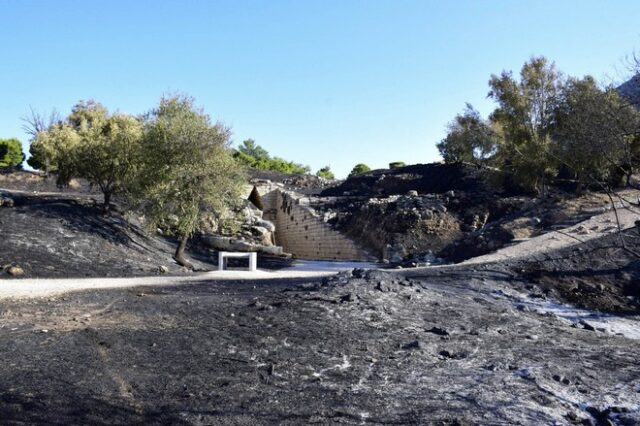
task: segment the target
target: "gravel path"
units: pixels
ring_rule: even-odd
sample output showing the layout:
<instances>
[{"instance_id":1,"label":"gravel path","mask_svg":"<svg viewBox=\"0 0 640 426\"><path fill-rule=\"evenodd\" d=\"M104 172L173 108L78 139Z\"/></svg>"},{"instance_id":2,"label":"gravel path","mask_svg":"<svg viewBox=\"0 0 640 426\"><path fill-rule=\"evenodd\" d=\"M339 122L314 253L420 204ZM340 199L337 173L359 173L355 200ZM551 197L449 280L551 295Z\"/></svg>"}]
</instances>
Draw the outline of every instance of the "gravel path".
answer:
<instances>
[{"instance_id":1,"label":"gravel path","mask_svg":"<svg viewBox=\"0 0 640 426\"><path fill-rule=\"evenodd\" d=\"M259 270L255 272L234 270L232 271L219 271L196 274L188 276L157 276L126 278L85 278L63 279L22 279L2 280L0 287L0 299L9 298L23 298L44 297L63 294L68 292L92 289L112 289L142 286L151 286L158 287L197 283L208 284L221 281L246 281L288 279L321 277L333 275L339 271L269 271Z\"/></svg>"},{"instance_id":2,"label":"gravel path","mask_svg":"<svg viewBox=\"0 0 640 426\"><path fill-rule=\"evenodd\" d=\"M505 260L520 259L544 252L547 252L578 244L613 233L617 230L615 211L609 211L602 214L594 216L587 220L567 228L546 233L497 250L496 252L466 260L461 264L477 264L497 262ZM625 230L635 226L635 221L640 219L640 214L629 209L623 208L617 210L621 230Z\"/></svg>"}]
</instances>

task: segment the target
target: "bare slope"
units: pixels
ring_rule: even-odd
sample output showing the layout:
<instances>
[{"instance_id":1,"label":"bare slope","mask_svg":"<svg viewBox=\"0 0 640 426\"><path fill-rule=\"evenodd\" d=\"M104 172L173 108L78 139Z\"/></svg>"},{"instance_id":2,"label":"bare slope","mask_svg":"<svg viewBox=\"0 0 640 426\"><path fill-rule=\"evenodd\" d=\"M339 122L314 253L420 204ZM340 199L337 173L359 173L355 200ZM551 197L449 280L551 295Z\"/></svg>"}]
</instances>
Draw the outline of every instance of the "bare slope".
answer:
<instances>
[{"instance_id":1,"label":"bare slope","mask_svg":"<svg viewBox=\"0 0 640 426\"><path fill-rule=\"evenodd\" d=\"M636 340L586 329L582 325L515 306L502 295L514 287L503 274L487 271L434 273L415 280L378 272L356 272L323 282L303 281L207 283L170 287L86 292L48 300L0 301L3 325L0 329L0 414L4 424L168 424L191 425L234 424L553 424L607 424L609 420L628 425L640 420L637 364L640 348Z\"/></svg>"},{"instance_id":2,"label":"bare slope","mask_svg":"<svg viewBox=\"0 0 640 426\"><path fill-rule=\"evenodd\" d=\"M0 228L2 239L0 246L0 266L19 265L24 269L26 277L86 277L143 276L160 274L160 267L167 268L168 273L185 273L171 258L175 248L174 242L155 235L150 235L142 228L116 212L104 216L92 199L82 194L57 194L37 195L21 192L4 190L14 201L14 207L0 207ZM195 260L194 265L199 270L215 269L218 260L213 251L193 247L189 255ZM275 258L261 258L260 267L276 267L283 262Z\"/></svg>"}]
</instances>

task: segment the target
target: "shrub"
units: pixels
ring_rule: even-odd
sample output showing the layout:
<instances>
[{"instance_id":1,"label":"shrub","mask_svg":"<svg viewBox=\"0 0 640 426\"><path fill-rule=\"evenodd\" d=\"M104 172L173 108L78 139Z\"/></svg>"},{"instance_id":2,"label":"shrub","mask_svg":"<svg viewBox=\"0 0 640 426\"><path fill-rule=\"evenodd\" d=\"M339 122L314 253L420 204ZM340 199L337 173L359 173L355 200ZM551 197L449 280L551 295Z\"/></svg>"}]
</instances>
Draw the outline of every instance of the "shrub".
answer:
<instances>
[{"instance_id":1,"label":"shrub","mask_svg":"<svg viewBox=\"0 0 640 426\"><path fill-rule=\"evenodd\" d=\"M389 163L389 167L390 169L394 169L404 167L407 165L404 162L400 161L396 161L394 162Z\"/></svg>"},{"instance_id":2,"label":"shrub","mask_svg":"<svg viewBox=\"0 0 640 426\"><path fill-rule=\"evenodd\" d=\"M349 178L356 176L360 174L365 173L371 170L369 166L365 164L361 163L360 163L355 166L349 174L348 177Z\"/></svg>"},{"instance_id":3,"label":"shrub","mask_svg":"<svg viewBox=\"0 0 640 426\"><path fill-rule=\"evenodd\" d=\"M250 138L243 142L233 154L234 158L240 163L250 168L258 170L273 171L288 174L305 174L310 172L310 167L282 159L278 157L271 157L267 151Z\"/></svg>"},{"instance_id":4,"label":"shrub","mask_svg":"<svg viewBox=\"0 0 640 426\"><path fill-rule=\"evenodd\" d=\"M325 166L316 172L316 176L326 179L330 180L334 180L336 178L335 177L329 166Z\"/></svg>"},{"instance_id":5,"label":"shrub","mask_svg":"<svg viewBox=\"0 0 640 426\"><path fill-rule=\"evenodd\" d=\"M25 156L22 150L22 146L19 140L15 138L9 139L0 139L0 168L21 167L24 160Z\"/></svg>"}]
</instances>

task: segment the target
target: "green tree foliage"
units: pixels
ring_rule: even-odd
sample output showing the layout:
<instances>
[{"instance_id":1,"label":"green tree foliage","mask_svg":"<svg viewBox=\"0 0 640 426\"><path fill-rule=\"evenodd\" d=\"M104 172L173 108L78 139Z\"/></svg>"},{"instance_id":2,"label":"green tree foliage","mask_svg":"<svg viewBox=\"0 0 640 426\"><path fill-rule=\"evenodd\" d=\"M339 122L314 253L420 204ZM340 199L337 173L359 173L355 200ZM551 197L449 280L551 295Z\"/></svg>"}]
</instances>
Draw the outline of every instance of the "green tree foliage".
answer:
<instances>
[{"instance_id":1,"label":"green tree foliage","mask_svg":"<svg viewBox=\"0 0 640 426\"><path fill-rule=\"evenodd\" d=\"M162 98L158 107L150 112L145 119L140 153L141 163L138 173L135 195L140 201L151 227L170 222L172 231L181 239L174 257L177 262L185 266L191 266L183 254L188 240L198 228L204 216L210 211L222 215L228 206L238 202L244 180L242 172L229 147L230 131L220 123L212 124L208 115L195 107L192 98L180 95Z\"/></svg>"},{"instance_id":2,"label":"green tree foliage","mask_svg":"<svg viewBox=\"0 0 640 426\"><path fill-rule=\"evenodd\" d=\"M601 89L593 77L588 76L582 79L570 78L563 89L562 97L555 112L555 122L551 152L573 175L580 183L592 184L596 181L617 184L623 176L627 185L640 160L640 139L637 134L640 127L640 113L613 89Z\"/></svg>"},{"instance_id":3,"label":"green tree foliage","mask_svg":"<svg viewBox=\"0 0 640 426\"><path fill-rule=\"evenodd\" d=\"M14 137L9 139L0 139L0 168L21 167L22 163L25 158L20 141Z\"/></svg>"},{"instance_id":4,"label":"green tree foliage","mask_svg":"<svg viewBox=\"0 0 640 426\"><path fill-rule=\"evenodd\" d=\"M252 139L247 139L239 146L238 151L257 160L269 159L270 157L267 151L259 145Z\"/></svg>"},{"instance_id":5,"label":"green tree foliage","mask_svg":"<svg viewBox=\"0 0 640 426\"><path fill-rule=\"evenodd\" d=\"M349 174L348 177L349 178L365 173L371 170L369 166L363 163L356 164Z\"/></svg>"},{"instance_id":6,"label":"green tree foliage","mask_svg":"<svg viewBox=\"0 0 640 426\"><path fill-rule=\"evenodd\" d=\"M406 166L405 162L401 161L397 161L389 163L389 167L390 169L394 169L404 167Z\"/></svg>"},{"instance_id":7,"label":"green tree foliage","mask_svg":"<svg viewBox=\"0 0 640 426\"><path fill-rule=\"evenodd\" d=\"M450 125L447 137L437 145L446 162L464 161L483 162L507 172L510 182L523 189L542 193L547 182L558 177L592 185L630 183L630 178L640 167L640 113L629 100L612 88L601 88L591 76L580 79L570 77L566 78L545 57L536 57L524 64L517 79L509 72L504 72L499 76L493 75L489 82L490 89L489 96L496 101L497 107L488 121L483 121L478 113L468 105L464 113L457 116Z\"/></svg>"},{"instance_id":8,"label":"green tree foliage","mask_svg":"<svg viewBox=\"0 0 640 426\"><path fill-rule=\"evenodd\" d=\"M522 66L519 80L514 79L510 72L503 72L500 76L492 75L489 84L490 88L489 96L498 103L498 107L491 115L490 120L500 126L504 134L503 144L498 151L498 162L503 168L508 169L515 175L518 182L526 189L542 192L547 179L554 169L554 163L548 154L553 123L553 115L557 105L562 86L563 78L552 63L543 57L535 57Z\"/></svg>"},{"instance_id":9,"label":"green tree foliage","mask_svg":"<svg viewBox=\"0 0 640 426\"><path fill-rule=\"evenodd\" d=\"M234 153L234 157L242 164L253 169L260 170L273 171L288 174L305 174L310 172L310 168L306 166L282 159L278 157L271 157L267 151L259 145L256 144L254 140L248 139L243 142Z\"/></svg>"},{"instance_id":10,"label":"green tree foliage","mask_svg":"<svg viewBox=\"0 0 640 426\"><path fill-rule=\"evenodd\" d=\"M484 163L489 157L495 153L497 144L497 136L491 125L481 118L480 114L471 105L467 103L466 108L462 114L458 114L448 126L448 135L436 145L446 163L466 162L470 163L479 164Z\"/></svg>"},{"instance_id":11,"label":"green tree foliage","mask_svg":"<svg viewBox=\"0 0 640 426\"><path fill-rule=\"evenodd\" d=\"M320 169L316 172L316 176L329 180L334 180L335 178L334 173L331 171L330 166L325 166Z\"/></svg>"},{"instance_id":12,"label":"green tree foliage","mask_svg":"<svg viewBox=\"0 0 640 426\"><path fill-rule=\"evenodd\" d=\"M138 154L139 146L142 135L142 124L137 118L122 114L117 114L106 118L104 121L95 122L91 127L81 128L78 132L81 141L74 146L67 157L68 161L61 161L60 166L58 180L65 183L74 176L84 178L92 184L98 187L104 195L104 206L105 211L109 209L112 194L125 192L133 177L139 162Z\"/></svg>"},{"instance_id":13,"label":"green tree foliage","mask_svg":"<svg viewBox=\"0 0 640 426\"><path fill-rule=\"evenodd\" d=\"M79 140L78 135L74 128L67 123L61 121L53 124L47 130L38 132L32 140L30 147L30 152L31 156L28 162L31 167L42 170L47 174L58 169L58 163L65 155Z\"/></svg>"},{"instance_id":14,"label":"green tree foliage","mask_svg":"<svg viewBox=\"0 0 640 426\"><path fill-rule=\"evenodd\" d=\"M138 146L142 135L142 126L140 120L124 114L109 115L107 109L95 101L81 101L73 107L71 114L67 118L52 125L46 130L37 132L31 146L31 151L38 162L43 161L47 170L57 169L57 184L66 185L73 177L83 178L100 189L104 197L103 209L108 211L113 193L124 192L136 168Z\"/></svg>"}]
</instances>

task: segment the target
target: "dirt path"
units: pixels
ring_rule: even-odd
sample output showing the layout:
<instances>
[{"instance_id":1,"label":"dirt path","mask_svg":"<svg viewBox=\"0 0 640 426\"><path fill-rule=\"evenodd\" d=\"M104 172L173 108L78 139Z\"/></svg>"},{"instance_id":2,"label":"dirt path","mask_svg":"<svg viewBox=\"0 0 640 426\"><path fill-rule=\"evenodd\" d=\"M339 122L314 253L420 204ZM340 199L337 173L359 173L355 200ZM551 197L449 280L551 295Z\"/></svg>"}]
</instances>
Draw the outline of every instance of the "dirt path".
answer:
<instances>
[{"instance_id":1,"label":"dirt path","mask_svg":"<svg viewBox=\"0 0 640 426\"><path fill-rule=\"evenodd\" d=\"M269 271L259 270L255 272L232 270L234 271L219 271L196 274L188 276L157 276L126 278L84 278L62 279L17 279L0 281L0 299L11 298L29 298L53 296L75 291L88 290L128 288L142 286L151 286L158 287L197 283L225 281L255 281L285 279L309 278L330 276L335 274L339 271Z\"/></svg>"},{"instance_id":2,"label":"dirt path","mask_svg":"<svg viewBox=\"0 0 640 426\"><path fill-rule=\"evenodd\" d=\"M594 216L587 220L565 229L553 231L532 238L500 249L493 253L466 260L461 264L476 264L489 263L506 260L519 259L582 243L611 234L617 230L616 214L613 210L602 214ZM621 229L625 230L635 226L635 221L640 218L637 212L624 208L617 211Z\"/></svg>"}]
</instances>

